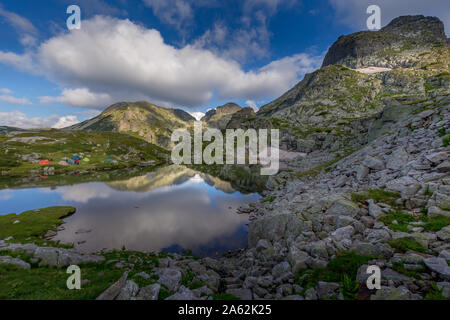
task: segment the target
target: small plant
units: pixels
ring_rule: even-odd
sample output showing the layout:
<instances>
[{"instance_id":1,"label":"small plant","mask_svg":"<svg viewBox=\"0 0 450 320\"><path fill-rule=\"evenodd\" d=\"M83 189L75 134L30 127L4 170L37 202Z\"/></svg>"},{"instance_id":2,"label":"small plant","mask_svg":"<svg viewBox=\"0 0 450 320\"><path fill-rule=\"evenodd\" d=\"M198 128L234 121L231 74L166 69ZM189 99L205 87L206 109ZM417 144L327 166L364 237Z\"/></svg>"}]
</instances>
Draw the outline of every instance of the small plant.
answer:
<instances>
[{"instance_id":1,"label":"small plant","mask_svg":"<svg viewBox=\"0 0 450 320\"><path fill-rule=\"evenodd\" d=\"M444 296L443 293L444 288L440 289L439 289L435 283L432 283L431 285L431 289L425 297L424 299L427 300L450 300L450 299Z\"/></svg>"},{"instance_id":2,"label":"small plant","mask_svg":"<svg viewBox=\"0 0 450 320\"><path fill-rule=\"evenodd\" d=\"M409 232L408 228L408 224L417 220L417 219L413 217L413 216L402 211L397 211L395 212L391 212L380 218L379 220L388 226L391 230L405 232ZM397 224L392 223L396 220Z\"/></svg>"},{"instance_id":3,"label":"small plant","mask_svg":"<svg viewBox=\"0 0 450 320\"><path fill-rule=\"evenodd\" d=\"M449 146L450 144L450 135L447 136L442 139L442 146L445 147Z\"/></svg>"},{"instance_id":4,"label":"small plant","mask_svg":"<svg viewBox=\"0 0 450 320\"><path fill-rule=\"evenodd\" d=\"M359 284L356 280L351 278L347 275L343 275L342 286L343 284L342 292L344 296L344 299L349 300L354 300L357 298L359 291Z\"/></svg>"},{"instance_id":5,"label":"small plant","mask_svg":"<svg viewBox=\"0 0 450 320\"><path fill-rule=\"evenodd\" d=\"M263 201L262 199L262 203L268 203L266 202L271 203L275 200L275 197L272 196L268 196L270 197L266 197Z\"/></svg>"},{"instance_id":6,"label":"small plant","mask_svg":"<svg viewBox=\"0 0 450 320\"><path fill-rule=\"evenodd\" d=\"M398 238L400 239L395 239L388 242L388 244L399 252L403 253L409 251L424 252L426 251L424 247L419 243L415 240L410 238Z\"/></svg>"}]
</instances>

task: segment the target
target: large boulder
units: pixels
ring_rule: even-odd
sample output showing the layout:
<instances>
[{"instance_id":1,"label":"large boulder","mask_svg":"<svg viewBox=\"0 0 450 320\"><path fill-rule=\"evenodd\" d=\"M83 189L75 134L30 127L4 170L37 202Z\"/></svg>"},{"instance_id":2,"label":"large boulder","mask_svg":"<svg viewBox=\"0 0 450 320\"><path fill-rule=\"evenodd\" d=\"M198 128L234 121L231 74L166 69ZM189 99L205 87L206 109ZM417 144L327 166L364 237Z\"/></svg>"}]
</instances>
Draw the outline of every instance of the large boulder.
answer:
<instances>
[{"instance_id":1,"label":"large boulder","mask_svg":"<svg viewBox=\"0 0 450 320\"><path fill-rule=\"evenodd\" d=\"M255 247L260 239L265 239L276 243L282 239L286 239L290 237L295 238L303 232L303 221L292 214L277 214L275 215L266 217L254 221L250 226L248 237L248 246L251 248Z\"/></svg>"}]
</instances>

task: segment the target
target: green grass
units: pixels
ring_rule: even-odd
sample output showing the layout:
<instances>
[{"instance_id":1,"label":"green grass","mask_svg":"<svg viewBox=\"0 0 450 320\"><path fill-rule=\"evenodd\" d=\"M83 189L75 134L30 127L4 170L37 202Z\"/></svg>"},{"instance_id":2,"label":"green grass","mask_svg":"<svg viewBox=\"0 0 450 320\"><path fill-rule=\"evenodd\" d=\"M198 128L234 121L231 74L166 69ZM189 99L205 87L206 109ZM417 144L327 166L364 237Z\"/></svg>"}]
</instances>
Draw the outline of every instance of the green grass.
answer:
<instances>
[{"instance_id":1,"label":"green grass","mask_svg":"<svg viewBox=\"0 0 450 320\"><path fill-rule=\"evenodd\" d=\"M387 204L393 207L395 207L395 201L401 196L397 193L393 192L391 192L381 189L369 189L362 193L352 193L351 197L354 202L359 202L365 204L366 200L371 199L373 199L375 203L379 203L379 202Z\"/></svg>"},{"instance_id":2,"label":"green grass","mask_svg":"<svg viewBox=\"0 0 450 320\"><path fill-rule=\"evenodd\" d=\"M34 153L38 153L42 155L41 159L46 159L52 162L51 166L55 168L55 174L84 170L103 170L136 166L143 161L155 161L159 163L163 161L163 155L169 152L134 136L113 132L97 132L50 130L43 130L35 132L24 132L13 137L0 135L0 171L7 171L9 176L29 176L31 170L37 170L42 174L44 168L37 163L22 160L20 156ZM79 166L63 166L57 164L64 158L71 158L75 154L81 153L89 157L90 163L81 161ZM10 140L14 138L23 138L37 136L45 138L34 143L27 143ZM108 157L118 161L117 165L107 161Z\"/></svg>"},{"instance_id":3,"label":"green grass","mask_svg":"<svg viewBox=\"0 0 450 320\"><path fill-rule=\"evenodd\" d=\"M63 223L62 219L74 213L76 208L70 207L50 207L48 208L38 209L38 211L34 210L24 212L18 215L14 213L0 216L0 239L4 239L8 237L12 236L14 242L34 242L39 243L43 241L42 236L49 230L56 231L56 227ZM14 224L12 223L18 219L21 223Z\"/></svg>"},{"instance_id":4,"label":"green grass","mask_svg":"<svg viewBox=\"0 0 450 320\"><path fill-rule=\"evenodd\" d=\"M421 220L425 222L424 229L426 231L431 231L436 232L449 225L450 225L450 218L443 216L438 216L433 218L423 217Z\"/></svg>"},{"instance_id":5,"label":"green grass","mask_svg":"<svg viewBox=\"0 0 450 320\"><path fill-rule=\"evenodd\" d=\"M403 263L399 262L394 262L393 265L392 269L407 276L412 277L416 279L421 279L420 272L424 272L426 269L426 268L423 262L422 263L421 262L422 268L418 270L408 270L404 268Z\"/></svg>"},{"instance_id":6,"label":"green grass","mask_svg":"<svg viewBox=\"0 0 450 320\"><path fill-rule=\"evenodd\" d=\"M447 136L442 139L442 146L445 147L449 146L450 144L450 135Z\"/></svg>"},{"instance_id":7,"label":"green grass","mask_svg":"<svg viewBox=\"0 0 450 320\"><path fill-rule=\"evenodd\" d=\"M260 202L265 203L269 202L267 203L272 203L275 199L276 198L272 196L268 196L270 197L267 197Z\"/></svg>"},{"instance_id":8,"label":"green grass","mask_svg":"<svg viewBox=\"0 0 450 320\"><path fill-rule=\"evenodd\" d=\"M391 212L380 218L379 217L379 221L380 221L387 225L391 230L405 232L409 232L408 228L408 224L411 222L417 221L418 219L409 214L405 213L401 211L394 211L396 212ZM393 221L397 221L398 224L394 224Z\"/></svg>"},{"instance_id":9,"label":"green grass","mask_svg":"<svg viewBox=\"0 0 450 320\"><path fill-rule=\"evenodd\" d=\"M404 253L408 251L425 252L426 250L422 245L415 240L410 238L400 238L398 239L391 240L387 243L398 252Z\"/></svg>"},{"instance_id":10,"label":"green grass","mask_svg":"<svg viewBox=\"0 0 450 320\"><path fill-rule=\"evenodd\" d=\"M344 298L351 299L355 298L356 291L354 279L356 279L357 272L359 268L373 258L373 257L358 254L354 252L341 252L333 259L329 263L325 269L309 269L303 270L295 277L295 282L306 290L307 289L316 286L319 281L332 282L342 283Z\"/></svg>"},{"instance_id":11,"label":"green grass","mask_svg":"<svg viewBox=\"0 0 450 320\"><path fill-rule=\"evenodd\" d=\"M427 294L424 299L427 300L450 300L450 298L445 297L443 294L443 287L440 291L439 289L435 283L432 283L431 285L431 289Z\"/></svg>"}]
</instances>

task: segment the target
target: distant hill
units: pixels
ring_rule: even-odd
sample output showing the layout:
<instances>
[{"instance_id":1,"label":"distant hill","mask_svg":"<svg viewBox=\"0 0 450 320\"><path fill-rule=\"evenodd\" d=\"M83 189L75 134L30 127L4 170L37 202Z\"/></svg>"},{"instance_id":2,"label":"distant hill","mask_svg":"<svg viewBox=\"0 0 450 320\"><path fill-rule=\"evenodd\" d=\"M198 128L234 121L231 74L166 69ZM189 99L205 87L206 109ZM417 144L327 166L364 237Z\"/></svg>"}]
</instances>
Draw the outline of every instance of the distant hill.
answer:
<instances>
[{"instance_id":1,"label":"distant hill","mask_svg":"<svg viewBox=\"0 0 450 320\"><path fill-rule=\"evenodd\" d=\"M235 103L227 103L227 104L220 106L215 109L209 110L201 120L202 121L207 124L208 127L216 128L221 129L225 129L234 114L242 110L242 107L241 107Z\"/></svg>"},{"instance_id":2,"label":"distant hill","mask_svg":"<svg viewBox=\"0 0 450 320\"><path fill-rule=\"evenodd\" d=\"M165 108L146 102L120 102L109 107L98 116L67 128L64 130L82 130L122 132L131 134L140 137L149 142L165 148L171 148L171 143L170 138L174 129L181 128L189 128L195 120L190 114L182 110Z\"/></svg>"}]
</instances>

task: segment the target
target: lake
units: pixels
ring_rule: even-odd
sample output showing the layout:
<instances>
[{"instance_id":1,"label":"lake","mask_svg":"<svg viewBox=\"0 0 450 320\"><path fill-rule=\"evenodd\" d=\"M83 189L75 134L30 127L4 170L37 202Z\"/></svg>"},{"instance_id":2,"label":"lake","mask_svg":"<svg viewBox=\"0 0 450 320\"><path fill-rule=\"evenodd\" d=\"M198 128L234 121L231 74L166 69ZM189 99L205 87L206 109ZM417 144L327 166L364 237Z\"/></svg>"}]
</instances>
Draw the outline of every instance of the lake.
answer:
<instances>
[{"instance_id":1,"label":"lake","mask_svg":"<svg viewBox=\"0 0 450 320\"><path fill-rule=\"evenodd\" d=\"M256 202L260 197L257 193L245 194L235 190L230 183L200 172L181 166L172 165L158 168L151 172L123 180L103 182L92 182L52 187L42 187L0 190L0 214L19 213L28 210L52 206L67 205L75 207L77 212L65 220L63 227L54 239L66 243L73 243L78 250L85 252L95 252L105 249L120 249L124 247L128 250L147 251L183 252L188 248L197 256L214 256L230 250L245 248L246 244L248 216L237 214L236 209L251 202Z\"/></svg>"}]
</instances>

